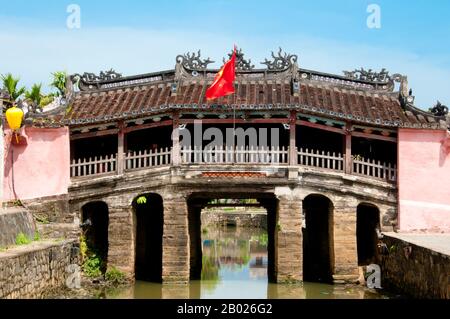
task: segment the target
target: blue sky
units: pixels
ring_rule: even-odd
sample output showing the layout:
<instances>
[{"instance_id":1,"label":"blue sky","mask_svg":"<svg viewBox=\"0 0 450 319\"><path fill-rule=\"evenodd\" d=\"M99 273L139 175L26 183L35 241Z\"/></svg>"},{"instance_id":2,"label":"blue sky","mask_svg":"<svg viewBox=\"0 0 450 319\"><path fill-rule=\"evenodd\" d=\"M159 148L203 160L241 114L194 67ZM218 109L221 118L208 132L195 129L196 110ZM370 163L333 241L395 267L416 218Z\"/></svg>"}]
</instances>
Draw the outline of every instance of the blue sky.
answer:
<instances>
[{"instance_id":1,"label":"blue sky","mask_svg":"<svg viewBox=\"0 0 450 319\"><path fill-rule=\"evenodd\" d=\"M235 42L256 65L281 45L288 52L299 54L300 67L340 74L344 70L362 67L377 69L385 67L392 73L407 74L419 107L428 108L438 99L450 105L450 1L444 0L425 1L355 0L328 1L322 0L306 1L182 0L164 1L43 0L39 1L21 0L10 1L0 0L0 73L11 72L21 77L23 84L29 85L35 82L49 83L49 72L62 69L71 73L89 71L95 72L112 67L125 75L129 75L173 68L177 54L199 49L206 55L219 63ZM81 9L81 29L68 29L66 25L68 15L66 11L68 4L78 4ZM378 4L381 10L381 29L369 29L366 22L369 15L367 8L369 4Z\"/></svg>"}]
</instances>

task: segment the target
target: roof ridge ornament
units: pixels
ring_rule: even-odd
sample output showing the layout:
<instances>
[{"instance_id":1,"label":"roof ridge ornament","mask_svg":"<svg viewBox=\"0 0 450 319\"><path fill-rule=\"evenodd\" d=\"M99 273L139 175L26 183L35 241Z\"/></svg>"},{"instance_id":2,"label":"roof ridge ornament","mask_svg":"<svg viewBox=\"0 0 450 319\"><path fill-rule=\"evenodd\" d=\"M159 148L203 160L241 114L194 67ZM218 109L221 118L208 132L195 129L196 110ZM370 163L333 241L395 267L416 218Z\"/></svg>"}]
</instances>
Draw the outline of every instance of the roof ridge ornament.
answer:
<instances>
[{"instance_id":1,"label":"roof ridge ornament","mask_svg":"<svg viewBox=\"0 0 450 319\"><path fill-rule=\"evenodd\" d=\"M263 62L260 63L266 65L268 70L271 71L284 71L290 68L297 63L298 59L298 56L293 54L289 54L285 52L283 54L283 51L281 47L279 47L279 50L276 56L273 50L271 54L273 60L271 61L267 59Z\"/></svg>"},{"instance_id":2,"label":"roof ridge ornament","mask_svg":"<svg viewBox=\"0 0 450 319\"><path fill-rule=\"evenodd\" d=\"M244 53L243 53L241 48L237 49L236 50L236 69L239 71L252 71L255 67L256 66L252 64L251 59L246 60L244 57ZM228 54L228 60L232 58L233 52L232 50L232 52ZM223 58L223 63L227 63L227 59Z\"/></svg>"},{"instance_id":3,"label":"roof ridge ornament","mask_svg":"<svg viewBox=\"0 0 450 319\"><path fill-rule=\"evenodd\" d=\"M122 77L122 74L116 72L112 69L111 69L107 71L101 71L98 76L94 73L85 72L83 75L77 74L72 75L70 79L75 79L77 78L82 81L88 83L98 83L118 79Z\"/></svg>"},{"instance_id":4,"label":"roof ridge ornament","mask_svg":"<svg viewBox=\"0 0 450 319\"><path fill-rule=\"evenodd\" d=\"M367 69L361 68L360 69L356 69L353 71L343 71L345 77L355 80L366 81L371 82L386 83L393 82L394 78L390 76L389 71L388 71L384 68L379 72L375 72L371 69L365 70Z\"/></svg>"},{"instance_id":5,"label":"roof ridge ornament","mask_svg":"<svg viewBox=\"0 0 450 319\"><path fill-rule=\"evenodd\" d=\"M448 107L444 105L439 101L437 101L436 105L428 110L435 116L440 117L446 116L449 112L449 111Z\"/></svg>"},{"instance_id":6,"label":"roof ridge ornament","mask_svg":"<svg viewBox=\"0 0 450 319\"><path fill-rule=\"evenodd\" d=\"M203 71L207 69L208 65L213 63L216 61L212 61L209 57L206 59L202 59L201 56L201 50L198 50L197 53L193 52L192 53L188 52L183 55L178 55L176 58L176 62L180 64L186 69L193 71Z\"/></svg>"}]
</instances>

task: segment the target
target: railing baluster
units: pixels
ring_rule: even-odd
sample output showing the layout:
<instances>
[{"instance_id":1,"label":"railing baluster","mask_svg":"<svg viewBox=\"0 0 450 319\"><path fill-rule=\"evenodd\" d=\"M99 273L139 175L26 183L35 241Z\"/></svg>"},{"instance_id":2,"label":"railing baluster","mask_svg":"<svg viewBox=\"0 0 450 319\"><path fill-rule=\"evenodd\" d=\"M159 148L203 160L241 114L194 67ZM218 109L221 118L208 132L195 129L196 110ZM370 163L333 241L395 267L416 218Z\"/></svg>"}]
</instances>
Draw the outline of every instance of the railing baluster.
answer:
<instances>
[{"instance_id":1,"label":"railing baluster","mask_svg":"<svg viewBox=\"0 0 450 319\"><path fill-rule=\"evenodd\" d=\"M168 165L170 164L170 160L169 155L170 157L170 151L168 147L166 147L165 163L163 164Z\"/></svg>"}]
</instances>

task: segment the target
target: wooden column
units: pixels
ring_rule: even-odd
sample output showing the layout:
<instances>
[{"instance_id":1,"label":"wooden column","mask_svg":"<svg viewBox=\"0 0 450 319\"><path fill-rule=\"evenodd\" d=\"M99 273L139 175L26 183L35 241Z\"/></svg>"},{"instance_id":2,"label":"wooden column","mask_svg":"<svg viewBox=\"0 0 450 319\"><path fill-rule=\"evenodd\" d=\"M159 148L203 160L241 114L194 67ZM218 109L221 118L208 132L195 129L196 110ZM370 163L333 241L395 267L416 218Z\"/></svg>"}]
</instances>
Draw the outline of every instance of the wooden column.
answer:
<instances>
[{"instance_id":1,"label":"wooden column","mask_svg":"<svg viewBox=\"0 0 450 319\"><path fill-rule=\"evenodd\" d=\"M179 166L181 163L181 150L180 143L179 124L180 126L179 113L174 111L173 116L173 121L172 142L172 165L175 166Z\"/></svg>"},{"instance_id":2,"label":"wooden column","mask_svg":"<svg viewBox=\"0 0 450 319\"><path fill-rule=\"evenodd\" d=\"M118 123L119 132L118 133L118 143L117 164L117 174L121 175L124 173L125 157L125 151L124 147L125 143L125 135L124 130L125 126L123 120Z\"/></svg>"},{"instance_id":3,"label":"wooden column","mask_svg":"<svg viewBox=\"0 0 450 319\"><path fill-rule=\"evenodd\" d=\"M290 130L289 151L289 166L293 166L297 165L297 159L296 138L296 128L297 112L295 111L291 111L289 125L290 123Z\"/></svg>"},{"instance_id":4,"label":"wooden column","mask_svg":"<svg viewBox=\"0 0 450 319\"><path fill-rule=\"evenodd\" d=\"M345 130L344 143L345 165L345 173L347 174L351 174L352 172L352 164L353 166L352 159L352 138L351 131L352 127L350 123L347 123L346 126Z\"/></svg>"}]
</instances>

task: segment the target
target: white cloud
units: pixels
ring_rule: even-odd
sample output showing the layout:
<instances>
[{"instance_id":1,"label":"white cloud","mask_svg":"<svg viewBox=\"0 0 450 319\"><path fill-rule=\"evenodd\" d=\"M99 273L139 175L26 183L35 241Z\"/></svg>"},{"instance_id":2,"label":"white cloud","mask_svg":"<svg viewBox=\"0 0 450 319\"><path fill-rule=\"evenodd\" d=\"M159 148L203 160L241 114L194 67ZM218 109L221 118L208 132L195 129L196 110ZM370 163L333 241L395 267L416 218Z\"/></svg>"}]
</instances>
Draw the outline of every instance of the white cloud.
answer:
<instances>
[{"instance_id":1,"label":"white cloud","mask_svg":"<svg viewBox=\"0 0 450 319\"><path fill-rule=\"evenodd\" d=\"M24 84L28 86L35 82L49 83L50 72L63 69L71 73L88 71L93 72L113 68L125 75L131 75L174 68L176 54L202 49L202 55L212 57L218 67L226 53L231 50L234 43L243 48L247 58L251 58L256 66L274 50L281 46L288 52L299 54L300 67L326 72L341 74L342 70L349 70L363 66L377 70L385 67L393 73L400 73L408 75L410 85L415 91L417 105L428 108L438 99L445 103L450 103L450 92L449 88L450 70L441 67L439 63L411 53L350 43L342 43L327 39L321 39L304 36L281 36L277 38L260 36L248 37L178 30L151 30L120 28L83 28L79 30L57 29L38 29L15 27L0 25L0 73L11 72L21 76Z\"/></svg>"}]
</instances>

